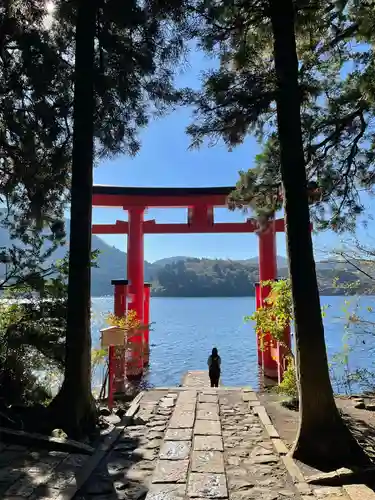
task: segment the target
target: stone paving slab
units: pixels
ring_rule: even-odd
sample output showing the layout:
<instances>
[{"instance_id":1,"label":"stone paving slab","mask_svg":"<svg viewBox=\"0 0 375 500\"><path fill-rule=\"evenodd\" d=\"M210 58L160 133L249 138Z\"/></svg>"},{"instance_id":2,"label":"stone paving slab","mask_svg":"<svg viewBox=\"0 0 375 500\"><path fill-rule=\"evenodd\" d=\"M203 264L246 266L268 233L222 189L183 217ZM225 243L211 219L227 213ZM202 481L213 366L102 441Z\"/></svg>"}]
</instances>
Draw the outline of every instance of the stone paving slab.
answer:
<instances>
[{"instance_id":1,"label":"stone paving slab","mask_svg":"<svg viewBox=\"0 0 375 500\"><path fill-rule=\"evenodd\" d=\"M215 402L204 402L198 401L197 408L198 411L209 411L219 413L219 410L218 399L217 397Z\"/></svg>"},{"instance_id":2,"label":"stone paving slab","mask_svg":"<svg viewBox=\"0 0 375 500\"><path fill-rule=\"evenodd\" d=\"M203 389L192 392L187 391L180 402L181 392L165 436L165 441L160 453L152 479L153 483L159 485L156 498L180 498L201 500L205 499L248 500L303 500L294 486L279 455L275 451L272 441L266 433L259 415L255 413L241 391ZM193 419L189 421L190 427L182 428L173 428L184 415L182 402L194 402L198 401ZM185 485L186 489L183 495L183 488L176 490L170 486L172 482ZM154 500L156 494L151 489L146 500ZM188 453L187 441L190 443L193 434L192 444Z\"/></svg>"},{"instance_id":3,"label":"stone paving slab","mask_svg":"<svg viewBox=\"0 0 375 500\"><path fill-rule=\"evenodd\" d=\"M57 483L57 478L62 466L60 464L70 456L67 453L42 450L39 452L34 451L26 447L10 445L8 446L3 446L0 455L0 498L4 499L23 498L31 497L38 498L37 492L42 484L46 490L47 485L57 486L57 488L62 488L76 477L74 473L83 463L89 459L88 455L81 456L81 463L75 463L71 461L67 461L65 466L71 468L71 474L68 479L66 473L64 479Z\"/></svg>"},{"instance_id":4,"label":"stone paving slab","mask_svg":"<svg viewBox=\"0 0 375 500\"><path fill-rule=\"evenodd\" d=\"M189 464L189 460L159 460L156 465L152 481L154 483L186 483Z\"/></svg>"},{"instance_id":5,"label":"stone paving slab","mask_svg":"<svg viewBox=\"0 0 375 500\"><path fill-rule=\"evenodd\" d=\"M192 428L194 423L195 417L195 413L192 411L179 411L173 415L169 424L169 428L174 428L178 429L185 428Z\"/></svg>"},{"instance_id":6,"label":"stone paving slab","mask_svg":"<svg viewBox=\"0 0 375 500\"><path fill-rule=\"evenodd\" d=\"M176 414L178 411L182 412L186 412L190 411L191 412L195 412L196 408L196 404L195 399L189 399L185 400L179 401L178 402L176 406Z\"/></svg>"},{"instance_id":7,"label":"stone paving slab","mask_svg":"<svg viewBox=\"0 0 375 500\"><path fill-rule=\"evenodd\" d=\"M219 473L224 474L224 468L223 453L219 451L202 451L194 450L192 454L191 465L191 472L210 473Z\"/></svg>"},{"instance_id":8,"label":"stone paving slab","mask_svg":"<svg viewBox=\"0 0 375 500\"><path fill-rule=\"evenodd\" d=\"M218 404L218 395L216 394L212 394L200 393L198 399L199 403L205 403Z\"/></svg>"},{"instance_id":9,"label":"stone paving slab","mask_svg":"<svg viewBox=\"0 0 375 500\"><path fill-rule=\"evenodd\" d=\"M159 457L162 460L184 460L188 459L190 455L191 445L191 441L164 441L164 442L160 450Z\"/></svg>"},{"instance_id":10,"label":"stone paving slab","mask_svg":"<svg viewBox=\"0 0 375 500\"><path fill-rule=\"evenodd\" d=\"M193 429L191 428L168 428L165 435L165 440L172 441L186 441L186 440L190 441L192 438L193 433Z\"/></svg>"},{"instance_id":11,"label":"stone paving slab","mask_svg":"<svg viewBox=\"0 0 375 500\"><path fill-rule=\"evenodd\" d=\"M198 409L196 413L196 416L197 420L202 420L219 421L219 414L217 410L215 409L206 410Z\"/></svg>"},{"instance_id":12,"label":"stone paving slab","mask_svg":"<svg viewBox=\"0 0 375 500\"><path fill-rule=\"evenodd\" d=\"M216 435L220 436L221 434L221 428L220 423L219 421L205 420L196 420L194 430L194 435L203 435L207 436L212 435Z\"/></svg>"},{"instance_id":13,"label":"stone paving slab","mask_svg":"<svg viewBox=\"0 0 375 500\"><path fill-rule=\"evenodd\" d=\"M213 498L224 499L228 498L228 494L225 474L194 473L192 472L189 476L188 489L187 493L190 498Z\"/></svg>"},{"instance_id":14,"label":"stone paving slab","mask_svg":"<svg viewBox=\"0 0 375 500\"><path fill-rule=\"evenodd\" d=\"M182 380L182 385L185 387L196 387L200 388L210 386L210 383L207 370L203 370L205 371L188 371L184 376Z\"/></svg>"},{"instance_id":15,"label":"stone paving slab","mask_svg":"<svg viewBox=\"0 0 375 500\"><path fill-rule=\"evenodd\" d=\"M170 406L170 399L177 399L172 397L173 391L166 392L160 391L150 391L151 397L147 392L145 400L141 399L139 413L143 413L146 420L136 425L131 425L125 429L119 441L113 449L97 467L85 485L73 499L77 500L135 500L144 499L152 485L152 480L166 428L174 408ZM172 500L174 498L170 496L164 498ZM137 421L138 412L135 416L135 423ZM66 498L60 498L57 500L69 500ZM153 490L157 492L157 484ZM175 463L183 462L176 459ZM161 426L164 430L158 430ZM149 402L153 403L151 408Z\"/></svg>"},{"instance_id":16,"label":"stone paving slab","mask_svg":"<svg viewBox=\"0 0 375 500\"><path fill-rule=\"evenodd\" d=\"M197 396L197 390L195 389L185 389L179 393L178 400L177 399L178 402L189 401L195 401Z\"/></svg>"},{"instance_id":17,"label":"stone paving slab","mask_svg":"<svg viewBox=\"0 0 375 500\"><path fill-rule=\"evenodd\" d=\"M211 436L204 436L196 435L194 438L193 449L200 451L219 451L224 452L222 437L213 435Z\"/></svg>"},{"instance_id":18,"label":"stone paving slab","mask_svg":"<svg viewBox=\"0 0 375 500\"><path fill-rule=\"evenodd\" d=\"M186 498L185 494L186 490L186 484L180 485L182 484L152 484L147 495L147 500L180 500Z\"/></svg>"}]
</instances>

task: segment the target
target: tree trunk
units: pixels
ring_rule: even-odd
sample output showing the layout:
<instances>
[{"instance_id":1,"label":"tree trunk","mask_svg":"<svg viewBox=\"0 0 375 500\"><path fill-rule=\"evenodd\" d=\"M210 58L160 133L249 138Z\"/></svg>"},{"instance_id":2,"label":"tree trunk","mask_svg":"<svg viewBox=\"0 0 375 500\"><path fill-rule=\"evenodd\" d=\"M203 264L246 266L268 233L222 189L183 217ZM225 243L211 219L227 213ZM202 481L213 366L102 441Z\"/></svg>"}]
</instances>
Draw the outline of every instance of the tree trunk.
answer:
<instances>
[{"instance_id":1,"label":"tree trunk","mask_svg":"<svg viewBox=\"0 0 375 500\"><path fill-rule=\"evenodd\" d=\"M97 0L80 0L77 13L75 65L74 108L73 122L74 121L72 164L70 241L67 326L66 339L66 360L63 386L50 406L54 421L70 435L76 437L84 436L95 427L95 413L91 389L91 330L90 326L91 306L91 243L93 166L94 148L94 42L96 26Z\"/></svg>"},{"instance_id":2,"label":"tree trunk","mask_svg":"<svg viewBox=\"0 0 375 500\"><path fill-rule=\"evenodd\" d=\"M362 463L366 463L366 456L345 425L336 407L329 375L328 365L311 235L306 175L301 126L298 69L294 23L294 0L270 0L270 11L274 41L274 57L278 91L277 100L277 117L281 156L281 174L284 192L284 203L287 246L295 322L296 354L296 366L299 389L300 420L298 434L292 451L293 457L323 470Z\"/></svg>"}]
</instances>

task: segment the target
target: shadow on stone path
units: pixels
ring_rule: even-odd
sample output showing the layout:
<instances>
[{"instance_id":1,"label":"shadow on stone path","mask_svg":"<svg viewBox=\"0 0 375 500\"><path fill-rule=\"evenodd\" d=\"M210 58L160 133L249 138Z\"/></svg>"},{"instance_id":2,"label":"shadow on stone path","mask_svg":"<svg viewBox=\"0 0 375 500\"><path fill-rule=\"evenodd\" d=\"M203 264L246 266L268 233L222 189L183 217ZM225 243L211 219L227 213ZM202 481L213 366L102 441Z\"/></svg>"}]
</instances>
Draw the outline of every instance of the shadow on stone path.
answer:
<instances>
[{"instance_id":1,"label":"shadow on stone path","mask_svg":"<svg viewBox=\"0 0 375 500\"><path fill-rule=\"evenodd\" d=\"M104 500L127 499L140 500L146 497L150 484L156 461L168 422L172 412L178 394L170 394L159 391L148 391L142 399L141 404L133 425L126 427L122 435L112 450L95 469L84 486L75 496L75 500Z\"/></svg>"}]
</instances>

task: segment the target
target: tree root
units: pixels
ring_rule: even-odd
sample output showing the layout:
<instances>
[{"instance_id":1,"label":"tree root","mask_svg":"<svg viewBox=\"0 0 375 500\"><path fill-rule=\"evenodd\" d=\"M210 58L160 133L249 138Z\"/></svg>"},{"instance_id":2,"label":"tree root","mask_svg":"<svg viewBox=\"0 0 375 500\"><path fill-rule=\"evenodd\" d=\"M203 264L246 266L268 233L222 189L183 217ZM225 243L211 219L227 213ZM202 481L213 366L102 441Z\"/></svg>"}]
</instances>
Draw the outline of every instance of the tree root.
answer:
<instances>
[{"instance_id":1,"label":"tree root","mask_svg":"<svg viewBox=\"0 0 375 500\"><path fill-rule=\"evenodd\" d=\"M1 441L4 443L8 443L31 447L33 448L46 449L53 451L59 451L68 453L72 453L92 455L95 450L89 445L68 439L52 437L36 433L33 433L0 427Z\"/></svg>"},{"instance_id":2,"label":"tree root","mask_svg":"<svg viewBox=\"0 0 375 500\"><path fill-rule=\"evenodd\" d=\"M98 412L93 398L91 394L87 397L75 397L65 389L64 384L60 391L52 401L48 408L49 418L53 429L61 429L71 438L75 440L80 440L89 438L91 440L97 437L98 433Z\"/></svg>"},{"instance_id":3,"label":"tree root","mask_svg":"<svg viewBox=\"0 0 375 500\"><path fill-rule=\"evenodd\" d=\"M367 469L371 468L373 464L368 456L346 426L340 417L335 420L330 422L330 426L314 425L308 426L302 423L295 443L292 449L291 454L294 459L325 472L334 471L343 467L347 467L352 470Z\"/></svg>"},{"instance_id":4,"label":"tree root","mask_svg":"<svg viewBox=\"0 0 375 500\"><path fill-rule=\"evenodd\" d=\"M313 485L332 486L341 486L349 484L359 484L366 483L369 481L373 481L375 473L375 464L371 467L366 468L350 469L342 468L328 473L324 473L309 477L306 482Z\"/></svg>"}]
</instances>

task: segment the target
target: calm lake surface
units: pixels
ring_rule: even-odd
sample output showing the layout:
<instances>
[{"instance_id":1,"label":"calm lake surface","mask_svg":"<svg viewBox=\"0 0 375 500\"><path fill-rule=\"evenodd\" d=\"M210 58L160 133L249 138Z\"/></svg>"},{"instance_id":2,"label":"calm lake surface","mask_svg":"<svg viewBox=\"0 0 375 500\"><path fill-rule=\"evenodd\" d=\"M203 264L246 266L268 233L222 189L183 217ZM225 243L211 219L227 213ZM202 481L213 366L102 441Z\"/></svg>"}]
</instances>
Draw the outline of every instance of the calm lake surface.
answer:
<instances>
[{"instance_id":1,"label":"calm lake surface","mask_svg":"<svg viewBox=\"0 0 375 500\"><path fill-rule=\"evenodd\" d=\"M151 348L150 367L147 377L148 383L153 386L172 386L180 384L182 376L186 371L206 369L207 358L213 346L217 346L222 359L222 380L225 385L236 386L249 385L257 389L259 382L254 325L243 320L245 316L252 314L255 307L255 297L213 298L167 298L153 297L151 301L151 320L153 324L150 339ZM322 306L326 306L324 319L327 350L331 362L336 353L342 351L344 343L352 345L354 350L349 355L350 368L372 368L372 361L368 350L375 347L375 334L359 335L359 331L348 339L345 335L346 313L348 309L371 321L373 313L368 308L375 307L375 296L359 298L341 297L321 297ZM99 346L99 330L106 326L105 316L113 310L113 299L109 297L92 299L92 326L93 346Z\"/></svg>"}]
</instances>

